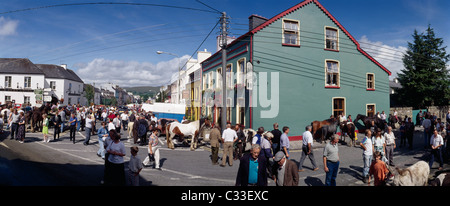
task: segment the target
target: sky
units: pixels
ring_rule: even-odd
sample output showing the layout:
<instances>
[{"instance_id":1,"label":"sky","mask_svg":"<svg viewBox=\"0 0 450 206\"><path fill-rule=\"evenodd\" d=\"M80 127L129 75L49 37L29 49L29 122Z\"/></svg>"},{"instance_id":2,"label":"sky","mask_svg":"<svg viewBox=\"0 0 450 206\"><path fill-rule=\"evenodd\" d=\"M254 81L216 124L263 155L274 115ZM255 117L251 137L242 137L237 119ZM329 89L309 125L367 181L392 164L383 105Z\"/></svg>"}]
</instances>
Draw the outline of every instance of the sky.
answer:
<instances>
[{"instance_id":1,"label":"sky","mask_svg":"<svg viewBox=\"0 0 450 206\"><path fill-rule=\"evenodd\" d=\"M150 1L124 0L95 1L89 0L15 0L0 2L0 58L28 58L36 64L66 64L77 73L84 82L100 84L111 82L123 87L138 86L159 86L169 83L172 75L178 71L178 67L189 59L210 32L212 33L198 50L216 52L216 38L219 33L219 28L213 29L221 15L195 0L154 0ZM414 29L423 33L429 24L435 31L437 37L444 38L446 47L450 45L450 1L446 0L326 0L318 1L343 25L365 50L393 73L392 80L403 67L401 59L407 47L407 41L411 42ZM219 11L225 11L230 18L230 35L238 37L248 31L248 17L255 13L268 19L303 1L301 0L201 0L206 4ZM6 12L32 8L38 8L53 5L79 3L88 3L98 2L133 3L148 3L192 8L198 10L136 5L79 5L52 7L15 12ZM159 55L155 51L169 52L175 55L163 54Z\"/></svg>"}]
</instances>

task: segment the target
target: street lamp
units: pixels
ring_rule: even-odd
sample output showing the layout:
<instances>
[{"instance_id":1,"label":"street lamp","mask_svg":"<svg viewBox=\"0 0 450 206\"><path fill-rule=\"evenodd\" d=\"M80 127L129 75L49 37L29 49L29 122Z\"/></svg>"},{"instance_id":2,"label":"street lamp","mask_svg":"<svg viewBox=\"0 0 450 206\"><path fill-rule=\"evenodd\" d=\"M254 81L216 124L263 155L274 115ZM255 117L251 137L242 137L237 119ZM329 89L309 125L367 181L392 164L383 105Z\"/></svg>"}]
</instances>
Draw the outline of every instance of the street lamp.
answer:
<instances>
[{"instance_id":1,"label":"street lamp","mask_svg":"<svg viewBox=\"0 0 450 206\"><path fill-rule=\"evenodd\" d=\"M177 103L178 105L181 101L181 97L180 86L181 85L180 80L181 64L181 61L179 55L167 52L161 51L156 51L157 54L166 54L171 55L177 57L179 62L178 65L178 86L177 93L178 91Z\"/></svg>"}]
</instances>

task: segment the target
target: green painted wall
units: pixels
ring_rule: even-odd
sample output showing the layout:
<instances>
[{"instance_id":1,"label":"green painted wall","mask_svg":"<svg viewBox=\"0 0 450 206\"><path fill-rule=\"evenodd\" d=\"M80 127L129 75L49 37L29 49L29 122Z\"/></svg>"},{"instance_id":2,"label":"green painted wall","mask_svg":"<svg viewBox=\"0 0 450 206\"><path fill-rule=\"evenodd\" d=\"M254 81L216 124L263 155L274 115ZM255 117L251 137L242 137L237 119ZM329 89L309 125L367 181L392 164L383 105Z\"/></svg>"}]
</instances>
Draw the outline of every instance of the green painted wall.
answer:
<instances>
[{"instance_id":1,"label":"green painted wall","mask_svg":"<svg viewBox=\"0 0 450 206\"><path fill-rule=\"evenodd\" d=\"M389 93L388 74L365 56L358 51L357 47L345 33L315 4L311 3L290 14L274 22L254 35L253 40L253 59L254 71L258 73L265 72L279 72L280 82L280 89L278 93L280 100L279 114L276 118L270 119L260 118L260 112L268 109L259 107L253 108L253 129L263 125L266 129L271 129L274 122L278 122L280 127L287 126L291 128L289 136L299 136L304 132L304 128L313 121L327 119L332 113L332 97L346 97L346 115L352 114L353 120L357 114L366 114L366 104L375 102L377 111L389 111ZM294 47L282 46L282 22L283 18L300 21L300 47ZM340 89L325 88L325 58L340 61ZM325 51L324 26L329 26L339 29L339 52ZM375 91L366 91L366 73L375 73ZM272 83L268 81L269 89Z\"/></svg>"}]
</instances>

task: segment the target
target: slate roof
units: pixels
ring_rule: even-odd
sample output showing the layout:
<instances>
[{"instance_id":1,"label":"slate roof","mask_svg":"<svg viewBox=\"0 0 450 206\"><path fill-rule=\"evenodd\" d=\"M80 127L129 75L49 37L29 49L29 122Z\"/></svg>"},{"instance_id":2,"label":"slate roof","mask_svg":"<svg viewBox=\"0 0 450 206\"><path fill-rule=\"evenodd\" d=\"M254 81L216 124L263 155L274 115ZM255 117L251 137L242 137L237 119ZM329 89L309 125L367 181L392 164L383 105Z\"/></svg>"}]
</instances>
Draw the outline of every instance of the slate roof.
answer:
<instances>
[{"instance_id":1,"label":"slate roof","mask_svg":"<svg viewBox=\"0 0 450 206\"><path fill-rule=\"evenodd\" d=\"M44 74L39 68L28 59L26 58L0 58L0 73L13 74Z\"/></svg>"},{"instance_id":2,"label":"slate roof","mask_svg":"<svg viewBox=\"0 0 450 206\"><path fill-rule=\"evenodd\" d=\"M44 73L46 78L65 79L83 83L83 82L76 73L72 70L63 68L63 67L57 65L47 64L36 64L37 67Z\"/></svg>"}]
</instances>

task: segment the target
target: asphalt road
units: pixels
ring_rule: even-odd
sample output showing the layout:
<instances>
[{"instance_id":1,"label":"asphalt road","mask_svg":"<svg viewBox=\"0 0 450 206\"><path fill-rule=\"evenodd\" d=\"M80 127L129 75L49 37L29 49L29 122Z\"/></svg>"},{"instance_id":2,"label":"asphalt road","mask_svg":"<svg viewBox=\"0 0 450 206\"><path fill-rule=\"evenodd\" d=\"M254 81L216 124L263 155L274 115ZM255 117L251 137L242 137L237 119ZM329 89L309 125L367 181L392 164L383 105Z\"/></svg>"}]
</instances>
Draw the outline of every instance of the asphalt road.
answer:
<instances>
[{"instance_id":1,"label":"asphalt road","mask_svg":"<svg viewBox=\"0 0 450 206\"><path fill-rule=\"evenodd\" d=\"M29 185L33 186L48 185L81 186L100 186L103 178L104 160L97 156L98 144L97 136L91 137L90 145L83 146L84 132L76 132L76 145L69 141L69 132L61 133L61 140L48 143L42 143L42 133L27 133L25 143L22 144L14 140L9 140L8 131L0 135L0 185ZM190 151L188 147L178 147L174 150L168 149L165 143L165 136L159 139L164 144L160 150L162 170L156 170L151 167L145 167L140 174L140 186L230 186L234 184L240 160L235 161L232 167L228 166L224 167L211 164L209 146L203 146L195 151ZM362 151L360 147L348 147L345 143L339 145L340 165L337 181L337 185L346 186L365 186L362 181L362 170L363 166ZM305 171L299 173L300 179L299 186L319 186L324 184L326 174L323 170L322 151L325 145L315 142L313 149L315 157L319 170L313 171L309 159L305 160L304 167ZM407 167L420 160L427 159L429 154L423 150L422 132L418 131L415 135L415 142L413 150L397 147L394 154L394 163L399 167ZM126 148L125 165L126 171L130 153L130 146L138 146L126 141L127 136L126 132L122 131L122 140ZM301 150L291 150L291 159L298 164L301 154ZM142 161L147 155L147 146L139 146L139 151L138 155ZM276 184L269 178L269 187ZM218 155L222 157L222 150ZM360 133L359 138L364 137ZM437 170L433 168L432 172Z\"/></svg>"}]
</instances>

